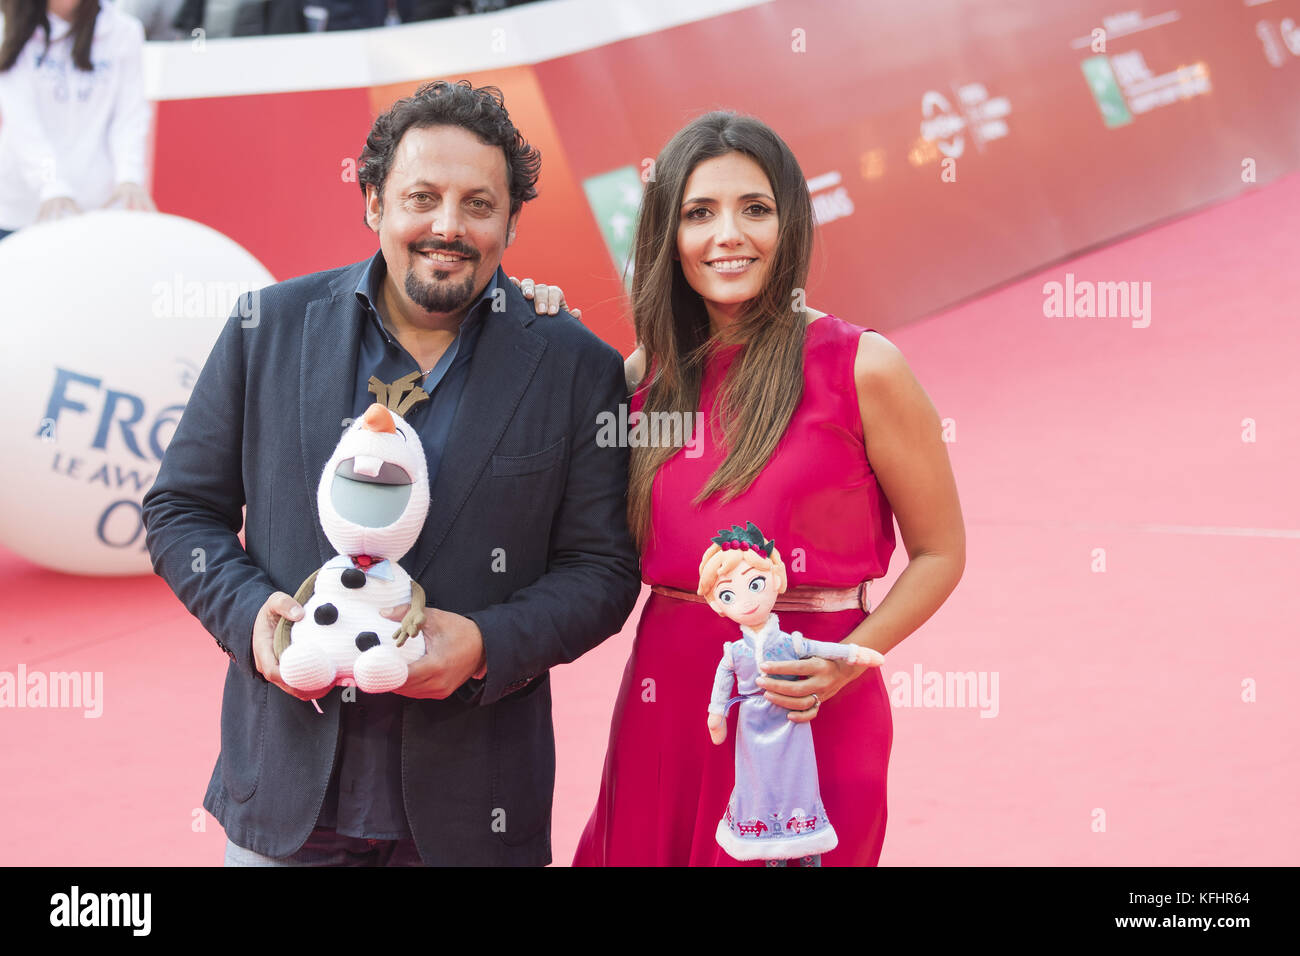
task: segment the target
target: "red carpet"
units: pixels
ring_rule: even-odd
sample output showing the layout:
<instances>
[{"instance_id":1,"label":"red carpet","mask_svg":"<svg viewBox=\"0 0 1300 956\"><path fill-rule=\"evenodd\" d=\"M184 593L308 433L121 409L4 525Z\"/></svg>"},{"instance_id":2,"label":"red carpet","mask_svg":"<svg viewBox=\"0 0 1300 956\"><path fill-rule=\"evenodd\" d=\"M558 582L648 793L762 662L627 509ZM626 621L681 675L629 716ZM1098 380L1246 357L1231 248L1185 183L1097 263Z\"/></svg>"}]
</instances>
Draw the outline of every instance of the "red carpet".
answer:
<instances>
[{"instance_id":1,"label":"red carpet","mask_svg":"<svg viewBox=\"0 0 1300 956\"><path fill-rule=\"evenodd\" d=\"M950 448L970 539L966 575L944 609L888 656L887 682L938 671L997 674L997 716L984 719L976 707L896 707L889 822L881 864L1295 865L1300 845L1294 793L1300 761L1294 693L1300 672L1292 597L1300 561L1300 388L1294 367L1300 358L1300 279L1293 236L1300 217L1300 174L1240 198L1081 257L890 335L956 432ZM103 716L87 719L80 710L0 710L0 743L8 779L0 799L0 864L220 865L225 837L199 805L217 751L220 692L226 659L158 579L88 579L42 571L12 553L0 553L0 670L101 671L104 684ZM554 675L558 763L554 859L567 865L596 794L613 699L631 638L631 624L622 635ZM1134 329L1129 319L1044 318L1044 282L1075 280L1151 282L1151 324ZM901 541L889 579L872 590L877 604L907 561ZM878 317L851 314L852 303L810 302L866 325ZM1241 441L1246 418L1255 421L1256 442ZM1105 572L1093 571L1104 548Z\"/></svg>"}]
</instances>

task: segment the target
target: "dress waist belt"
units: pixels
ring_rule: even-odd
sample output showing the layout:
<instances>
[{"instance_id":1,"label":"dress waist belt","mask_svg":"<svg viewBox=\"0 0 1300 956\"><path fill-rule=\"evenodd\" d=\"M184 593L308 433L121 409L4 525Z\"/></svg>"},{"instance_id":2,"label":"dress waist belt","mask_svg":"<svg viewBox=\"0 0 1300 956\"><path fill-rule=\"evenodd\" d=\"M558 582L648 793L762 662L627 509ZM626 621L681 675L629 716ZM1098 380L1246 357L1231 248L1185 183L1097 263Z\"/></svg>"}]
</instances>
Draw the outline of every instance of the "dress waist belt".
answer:
<instances>
[{"instance_id":1,"label":"dress waist belt","mask_svg":"<svg viewBox=\"0 0 1300 956\"><path fill-rule=\"evenodd\" d=\"M871 606L868 597L868 590L872 579L868 579L855 586L840 589L805 586L791 588L776 601L773 610L779 612L831 612L858 609L870 614ZM707 603L706 599L695 592L686 591L659 585L652 585L651 589L653 593L672 598L699 603Z\"/></svg>"}]
</instances>

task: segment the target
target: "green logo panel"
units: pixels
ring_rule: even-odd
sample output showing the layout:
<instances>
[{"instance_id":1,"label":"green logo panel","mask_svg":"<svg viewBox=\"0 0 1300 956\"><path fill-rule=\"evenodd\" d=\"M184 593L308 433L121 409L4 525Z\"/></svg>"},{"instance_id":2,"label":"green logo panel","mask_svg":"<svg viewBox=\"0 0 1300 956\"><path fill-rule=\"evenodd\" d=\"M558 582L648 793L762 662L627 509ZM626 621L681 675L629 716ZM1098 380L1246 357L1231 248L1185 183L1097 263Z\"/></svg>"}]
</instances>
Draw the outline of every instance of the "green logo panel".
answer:
<instances>
[{"instance_id":1,"label":"green logo panel","mask_svg":"<svg viewBox=\"0 0 1300 956\"><path fill-rule=\"evenodd\" d=\"M583 180L583 188L599 226L607 248L619 272L630 283L631 272L630 267L636 223L642 194L642 183L637 166L628 165Z\"/></svg>"},{"instance_id":2,"label":"green logo panel","mask_svg":"<svg viewBox=\"0 0 1300 956\"><path fill-rule=\"evenodd\" d=\"M1098 105L1106 126L1111 129L1131 123L1133 119L1107 57L1103 54L1086 59L1082 63L1082 68L1089 87Z\"/></svg>"}]
</instances>

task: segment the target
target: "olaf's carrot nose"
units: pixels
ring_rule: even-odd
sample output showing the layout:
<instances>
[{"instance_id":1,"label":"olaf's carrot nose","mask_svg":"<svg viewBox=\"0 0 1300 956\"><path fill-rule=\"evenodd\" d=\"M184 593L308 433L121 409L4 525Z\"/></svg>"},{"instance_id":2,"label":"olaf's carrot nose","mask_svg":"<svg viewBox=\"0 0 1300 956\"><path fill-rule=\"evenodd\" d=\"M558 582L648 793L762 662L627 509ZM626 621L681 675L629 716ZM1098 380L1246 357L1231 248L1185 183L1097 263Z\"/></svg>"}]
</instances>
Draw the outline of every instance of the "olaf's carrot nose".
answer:
<instances>
[{"instance_id":1,"label":"olaf's carrot nose","mask_svg":"<svg viewBox=\"0 0 1300 956\"><path fill-rule=\"evenodd\" d=\"M362 419L362 426L366 429L376 432L387 433L396 433L396 428L392 416L386 407L378 403L373 403L365 412Z\"/></svg>"}]
</instances>

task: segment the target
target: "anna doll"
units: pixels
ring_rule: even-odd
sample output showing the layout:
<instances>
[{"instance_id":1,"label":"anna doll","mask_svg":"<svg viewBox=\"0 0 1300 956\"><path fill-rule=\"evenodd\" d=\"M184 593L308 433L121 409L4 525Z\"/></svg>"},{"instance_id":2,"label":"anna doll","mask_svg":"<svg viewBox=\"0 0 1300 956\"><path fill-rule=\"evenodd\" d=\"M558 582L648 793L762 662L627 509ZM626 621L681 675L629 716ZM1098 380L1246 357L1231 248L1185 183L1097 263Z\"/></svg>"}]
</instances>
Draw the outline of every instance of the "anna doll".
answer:
<instances>
[{"instance_id":1,"label":"anna doll","mask_svg":"<svg viewBox=\"0 0 1300 956\"><path fill-rule=\"evenodd\" d=\"M789 661L815 656L877 666L884 662L879 652L854 644L806 640L799 632L785 633L772 608L787 585L786 568L775 546L752 522L719 532L701 560L698 592L718 614L739 623L743 638L726 644L716 673L708 715L708 728L714 745L726 741L726 716L732 705L740 703L735 748L735 786L715 836L720 846L736 860L766 860L768 866L781 866L796 858L804 866L820 866L820 854L836 847L838 840L820 797L811 723L789 721L788 710L768 701L756 681L759 676L797 678L763 674L759 665L766 661ZM734 680L738 694L730 696Z\"/></svg>"}]
</instances>

